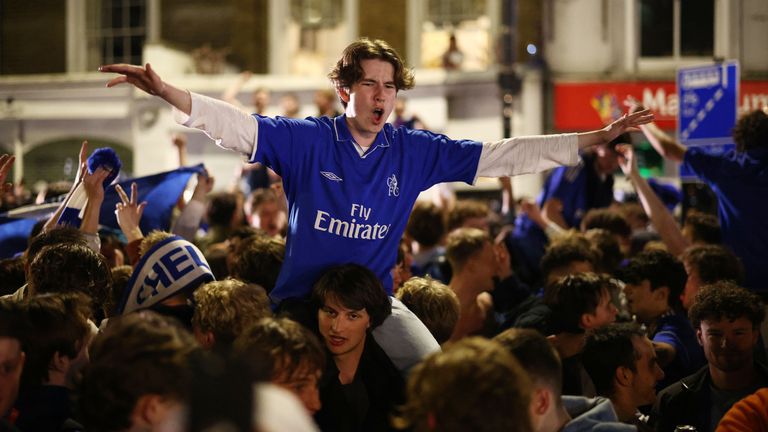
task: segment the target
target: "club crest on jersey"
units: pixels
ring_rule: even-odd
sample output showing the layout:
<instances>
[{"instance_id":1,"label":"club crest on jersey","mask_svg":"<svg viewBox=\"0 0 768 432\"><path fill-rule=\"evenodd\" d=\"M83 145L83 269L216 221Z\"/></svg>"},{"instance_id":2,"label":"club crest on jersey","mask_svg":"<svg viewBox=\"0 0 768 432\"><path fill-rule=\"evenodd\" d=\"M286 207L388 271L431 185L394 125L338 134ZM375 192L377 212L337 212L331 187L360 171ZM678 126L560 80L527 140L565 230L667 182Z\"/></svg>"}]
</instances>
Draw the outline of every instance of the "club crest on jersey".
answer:
<instances>
[{"instance_id":1,"label":"club crest on jersey","mask_svg":"<svg viewBox=\"0 0 768 432\"><path fill-rule=\"evenodd\" d=\"M393 173L387 180L388 192L388 196L395 196L395 197L399 196L399 191L398 182L396 177Z\"/></svg>"},{"instance_id":2,"label":"club crest on jersey","mask_svg":"<svg viewBox=\"0 0 768 432\"><path fill-rule=\"evenodd\" d=\"M341 182L343 181L343 179L335 174L335 173L327 171L320 171L321 175L332 181Z\"/></svg>"}]
</instances>

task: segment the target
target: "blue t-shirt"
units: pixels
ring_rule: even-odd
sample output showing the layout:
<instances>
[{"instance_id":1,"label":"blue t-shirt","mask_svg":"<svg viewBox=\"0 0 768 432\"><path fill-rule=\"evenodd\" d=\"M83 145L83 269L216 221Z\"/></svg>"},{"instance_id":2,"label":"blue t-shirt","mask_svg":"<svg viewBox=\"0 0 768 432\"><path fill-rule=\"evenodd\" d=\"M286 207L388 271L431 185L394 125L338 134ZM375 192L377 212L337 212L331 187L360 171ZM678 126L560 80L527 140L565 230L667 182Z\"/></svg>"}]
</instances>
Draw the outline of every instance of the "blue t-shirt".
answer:
<instances>
[{"instance_id":1,"label":"blue t-shirt","mask_svg":"<svg viewBox=\"0 0 768 432\"><path fill-rule=\"evenodd\" d=\"M657 390L661 390L700 369L706 362L703 351L697 340L695 332L685 315L668 311L657 320L657 326L651 341L667 343L676 349L676 355L672 362L663 368L665 376L656 386Z\"/></svg>"},{"instance_id":2,"label":"blue t-shirt","mask_svg":"<svg viewBox=\"0 0 768 432\"><path fill-rule=\"evenodd\" d=\"M743 261L746 274L745 286L756 291L768 292L768 216L768 149L756 149L743 152L731 151L719 156L707 154L703 148L691 147L685 153L683 165L711 187L718 198L718 210L724 243Z\"/></svg>"},{"instance_id":3,"label":"blue t-shirt","mask_svg":"<svg viewBox=\"0 0 768 432\"><path fill-rule=\"evenodd\" d=\"M254 161L262 162L282 177L289 210L285 260L275 287L270 295L275 304L287 298L307 296L319 276L330 266L348 263L356 263L368 267L380 278L388 292L392 291L391 270L396 261L398 245L414 203L420 192L440 182L457 181L474 182L482 144L474 141L455 141L441 135L385 125L365 154L360 157L343 115L333 119L309 117L303 120L279 117L273 118L258 116L258 143Z\"/></svg>"}]
</instances>

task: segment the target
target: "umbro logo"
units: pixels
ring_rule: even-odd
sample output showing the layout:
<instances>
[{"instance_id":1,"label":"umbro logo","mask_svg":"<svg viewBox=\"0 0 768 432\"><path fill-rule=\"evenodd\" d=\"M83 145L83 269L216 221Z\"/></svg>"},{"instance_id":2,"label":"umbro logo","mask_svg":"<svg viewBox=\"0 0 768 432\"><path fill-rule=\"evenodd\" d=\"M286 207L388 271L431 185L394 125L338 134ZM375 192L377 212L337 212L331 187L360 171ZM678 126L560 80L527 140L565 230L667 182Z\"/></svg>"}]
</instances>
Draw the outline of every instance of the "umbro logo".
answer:
<instances>
[{"instance_id":1,"label":"umbro logo","mask_svg":"<svg viewBox=\"0 0 768 432\"><path fill-rule=\"evenodd\" d=\"M320 171L321 175L332 181L341 182L344 180L333 172L325 171Z\"/></svg>"}]
</instances>

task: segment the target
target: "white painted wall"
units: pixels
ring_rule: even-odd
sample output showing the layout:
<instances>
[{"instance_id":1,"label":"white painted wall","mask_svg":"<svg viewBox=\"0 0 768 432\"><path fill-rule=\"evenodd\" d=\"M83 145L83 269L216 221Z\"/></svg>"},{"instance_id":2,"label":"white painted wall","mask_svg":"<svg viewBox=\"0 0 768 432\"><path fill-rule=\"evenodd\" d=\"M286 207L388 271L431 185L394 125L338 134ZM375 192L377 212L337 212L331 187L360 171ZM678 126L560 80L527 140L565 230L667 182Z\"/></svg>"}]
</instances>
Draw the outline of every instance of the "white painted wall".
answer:
<instances>
[{"instance_id":1,"label":"white painted wall","mask_svg":"<svg viewBox=\"0 0 768 432\"><path fill-rule=\"evenodd\" d=\"M611 41L604 34L603 12L602 7L605 2L601 0L551 0L553 18L551 38L548 43L546 53L548 63L555 73L600 73L605 71L612 65L611 54Z\"/></svg>"}]
</instances>

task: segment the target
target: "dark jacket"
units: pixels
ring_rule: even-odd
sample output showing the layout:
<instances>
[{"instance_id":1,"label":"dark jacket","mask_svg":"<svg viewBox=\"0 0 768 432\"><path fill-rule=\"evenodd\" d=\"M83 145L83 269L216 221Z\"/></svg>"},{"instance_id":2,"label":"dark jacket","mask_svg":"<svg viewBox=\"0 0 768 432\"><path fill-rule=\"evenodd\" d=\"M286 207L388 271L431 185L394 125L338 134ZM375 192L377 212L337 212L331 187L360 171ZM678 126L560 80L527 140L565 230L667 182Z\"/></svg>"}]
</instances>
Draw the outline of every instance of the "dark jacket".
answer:
<instances>
[{"instance_id":1,"label":"dark jacket","mask_svg":"<svg viewBox=\"0 0 768 432\"><path fill-rule=\"evenodd\" d=\"M657 432L673 431L677 425L688 425L696 427L698 432L706 432L713 431L715 427L710 427L711 407L710 395L711 381L708 364L694 374L682 379L666 388L659 394L651 414L651 423L655 424ZM768 386L768 369L765 365L755 362L756 371L759 377L758 381L760 386Z\"/></svg>"},{"instance_id":2,"label":"dark jacket","mask_svg":"<svg viewBox=\"0 0 768 432\"><path fill-rule=\"evenodd\" d=\"M404 379L382 349L369 334L365 341L364 349L353 382L343 386L338 379L339 372L330 354L327 357L329 361L319 384L320 398L322 405L321 410L315 414L315 420L322 431L331 432L345 432L362 431L371 432L395 430L389 423L394 407L404 403Z\"/></svg>"}]
</instances>

